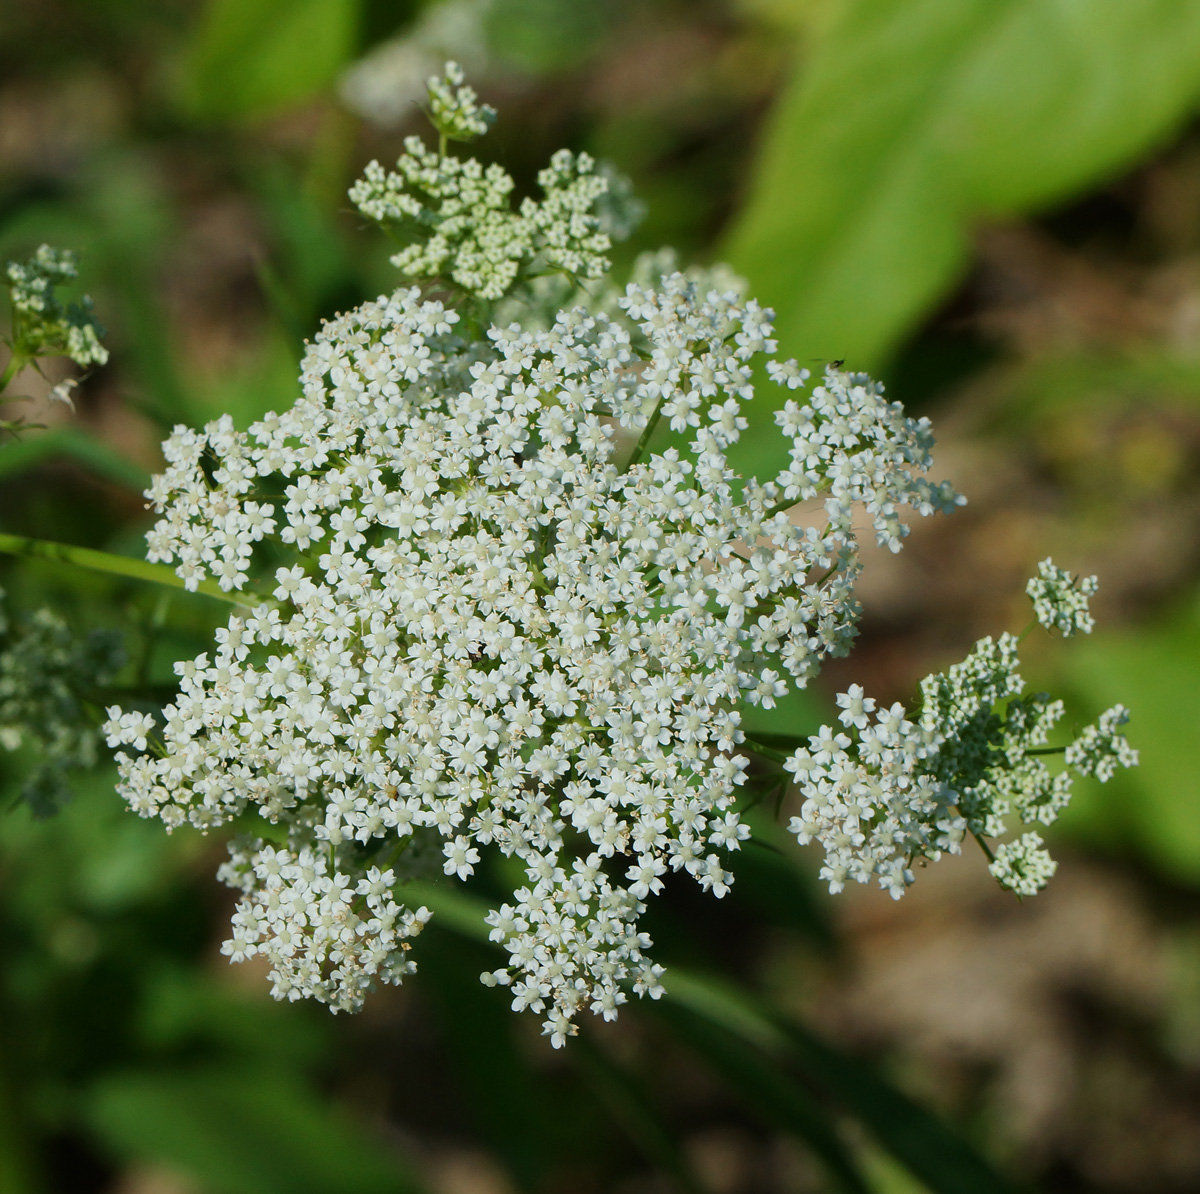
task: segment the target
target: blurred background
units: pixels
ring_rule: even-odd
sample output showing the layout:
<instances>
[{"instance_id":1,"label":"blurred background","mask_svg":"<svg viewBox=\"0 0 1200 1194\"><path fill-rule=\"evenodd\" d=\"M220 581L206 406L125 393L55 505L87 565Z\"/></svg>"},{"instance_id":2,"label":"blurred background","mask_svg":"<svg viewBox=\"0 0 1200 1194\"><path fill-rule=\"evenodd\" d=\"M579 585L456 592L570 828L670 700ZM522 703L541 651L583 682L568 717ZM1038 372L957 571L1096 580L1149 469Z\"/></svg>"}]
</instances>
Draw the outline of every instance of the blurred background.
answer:
<instances>
[{"instance_id":1,"label":"blurred background","mask_svg":"<svg viewBox=\"0 0 1200 1194\"><path fill-rule=\"evenodd\" d=\"M1025 903L995 889L978 854L939 863L898 903L866 889L832 899L817 889L815 860L794 848L750 856L728 901L672 889L652 925L661 961L694 979L691 1006L632 1008L556 1052L474 976L494 965L486 946L444 927L421 939L419 977L351 1018L269 1000L262 973L219 956L232 899L212 878L224 847L124 813L107 767L75 774L69 807L39 821L14 799L32 757L0 756L0 1191L10 1194L490 1194L610 1191L1157 1192L1200 1190L1200 42L1196 0L635 0L5 0L0 9L0 260L24 257L44 241L76 249L113 357L76 391L77 414L42 401L55 376L21 378L30 416L50 426L0 445L1 529L140 555L148 520L141 495L166 429L231 412L240 425L293 401L299 347L325 317L396 285L383 243L351 212L344 193L368 159L395 160L404 136L422 130L423 79L453 56L501 117L478 153L503 162L526 192L554 148L587 150L630 176L647 214L617 258L672 244L685 262L727 260L776 311L782 348L817 370L830 358L874 372L938 433L938 469L969 495L966 510L916 527L903 554L868 560L862 639L776 727L806 733L847 683L902 701L922 674L962 657L976 637L1025 624L1024 580L1044 555L1102 581L1090 640L1029 640L1030 683L1063 693L1078 724L1120 699L1132 708L1141 768L1079 795L1051 836L1061 869L1047 892ZM0 560L13 614L52 604L77 628L127 629L146 682L168 687L171 661L204 650L220 610L48 565ZM762 475L775 468L771 447L750 434L740 463Z\"/></svg>"}]
</instances>

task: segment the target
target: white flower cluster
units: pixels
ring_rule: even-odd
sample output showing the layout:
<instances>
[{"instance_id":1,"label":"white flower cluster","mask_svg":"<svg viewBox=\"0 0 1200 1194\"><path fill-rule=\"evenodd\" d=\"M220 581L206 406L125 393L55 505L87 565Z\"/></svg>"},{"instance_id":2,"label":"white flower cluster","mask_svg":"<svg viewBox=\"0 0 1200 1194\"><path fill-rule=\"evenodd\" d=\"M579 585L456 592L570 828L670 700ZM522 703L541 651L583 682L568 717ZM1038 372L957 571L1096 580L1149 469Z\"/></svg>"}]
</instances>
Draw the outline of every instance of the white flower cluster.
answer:
<instances>
[{"instance_id":1,"label":"white flower cluster","mask_svg":"<svg viewBox=\"0 0 1200 1194\"><path fill-rule=\"evenodd\" d=\"M995 856L988 869L1001 885L1013 891L1019 896L1033 896L1043 889L1056 872L1057 864L1045 848L1041 835L1035 831L1024 834L1018 839L1000 844L995 851Z\"/></svg>"},{"instance_id":2,"label":"white flower cluster","mask_svg":"<svg viewBox=\"0 0 1200 1194\"><path fill-rule=\"evenodd\" d=\"M357 883L344 873L330 874L326 853L306 847L295 853L261 844L245 850L236 842L217 876L244 894L231 922L234 936L223 944L222 952L236 963L258 954L271 964L272 995L280 999L318 998L336 1010L357 1011L375 982L398 984L416 968L407 958L409 939L419 934L431 916L426 907L407 911L391 897L396 881L395 871L370 867Z\"/></svg>"},{"instance_id":3,"label":"white flower cluster","mask_svg":"<svg viewBox=\"0 0 1200 1194\"><path fill-rule=\"evenodd\" d=\"M1115 773L1118 766L1126 768L1138 765L1138 753L1118 730L1129 722L1129 711L1119 703L1101 715L1096 725L1086 727L1066 751L1066 762L1082 775L1092 776L1101 782L1107 782Z\"/></svg>"},{"instance_id":4,"label":"white flower cluster","mask_svg":"<svg viewBox=\"0 0 1200 1194\"><path fill-rule=\"evenodd\" d=\"M243 889L230 956L267 955L277 991L354 1007L372 976L391 981L406 971L402 937L424 919L369 900L435 854L446 875L468 878L489 847L522 862L526 880L488 920L511 963L485 980L512 986L513 1006L544 1013L553 1042L561 1044L582 1008L611 1017L630 992L657 994L661 984L637 918L668 872L685 872L719 897L732 882L726 858L748 834L732 804L746 768L739 707L771 704L846 648L856 629L854 509L870 510L880 542L900 545L899 508L951 509L957 495L924 479L932 437L864 379L831 370L806 404L791 399L777 417L791 448L791 465L773 482L738 481L725 457L743 427L756 357L793 392L804 379L795 362L774 362L769 311L673 274L654 289L630 285L615 315L565 310L547 330L493 326L483 343L458 338L456 313L405 289L327 324L302 363L303 398L240 433L224 419L197 433L179 428L165 446L169 467L148 493L162 517L150 536L152 559L173 560L189 585L210 574L229 590L247 585L257 545L266 537L295 560L275 571L274 604L257 597L219 633L215 652L178 666L182 689L150 754L119 754L122 793L138 813L209 830L253 810L286 835L286 850L260 840L237 848L227 877ZM658 415L694 434L686 450L639 457ZM140 747L145 725L114 710L106 729L114 746ZM822 525L798 526L785 511L798 497L824 500ZM260 487L286 493L279 507L262 499Z\"/></svg>"},{"instance_id":5,"label":"white flower cluster","mask_svg":"<svg viewBox=\"0 0 1200 1194\"><path fill-rule=\"evenodd\" d=\"M836 892L850 879L864 884L874 878L897 899L913 880L912 865L918 859L936 860L944 850L956 854L967 831L982 840L1007 834L1006 818L1013 813L1024 823L1052 824L1069 801L1074 773L1107 781L1119 766L1136 766L1137 754L1117 731L1129 719L1126 709L1116 705L1065 748L1047 748L1050 731L1063 715L1063 703L1043 693L1024 696L1015 635L982 638L964 661L921 681L921 712L914 724L899 703L880 711L858 685L838 697L844 733L825 726L787 761L805 802L789 827L802 843L818 840L827 854L822 876ZM1055 871L1038 833L1027 833L1019 841L1000 844L994 853L991 874L1020 894L1036 893ZM1053 773L1043 757L1062 753L1067 768ZM1042 578L1065 576L1047 560L1039 568Z\"/></svg>"},{"instance_id":6,"label":"white flower cluster","mask_svg":"<svg viewBox=\"0 0 1200 1194\"><path fill-rule=\"evenodd\" d=\"M25 263L9 262L7 266L8 285L14 312L13 346L15 353L27 358L64 354L81 367L106 364L109 352L99 343L104 331L92 314L92 302L87 296L64 307L55 293L57 287L70 282L78 276L73 253L43 244Z\"/></svg>"},{"instance_id":7,"label":"white flower cluster","mask_svg":"<svg viewBox=\"0 0 1200 1194\"><path fill-rule=\"evenodd\" d=\"M449 60L444 66L444 77L432 76L426 81L429 100L429 119L441 136L449 140L466 141L485 134L497 116L495 110L487 105L479 105L476 91L465 83L464 73L458 63Z\"/></svg>"},{"instance_id":8,"label":"white flower cluster","mask_svg":"<svg viewBox=\"0 0 1200 1194\"><path fill-rule=\"evenodd\" d=\"M1089 598L1099 589L1097 576L1074 578L1070 572L1056 567L1048 557L1038 564L1038 574L1027 582L1026 592L1032 600L1037 621L1048 630L1057 629L1065 638L1078 633L1089 634L1094 626L1094 620L1089 611Z\"/></svg>"},{"instance_id":9,"label":"white flower cluster","mask_svg":"<svg viewBox=\"0 0 1200 1194\"><path fill-rule=\"evenodd\" d=\"M485 167L476 159L463 160L427 149L418 137L408 137L394 173L372 160L348 194L360 211L399 237L405 245L390 261L409 279L448 282L479 298L493 302L506 294L518 279L553 270L581 279L599 279L609 270L610 237L600 229L597 202L608 190L608 180L590 156L560 149L537 177L544 199L524 198L517 213L511 207L512 177L496 163ZM449 84L430 80L431 119L457 131L457 137L485 132L488 123L475 106L471 88L451 92Z\"/></svg>"},{"instance_id":10,"label":"white flower cluster","mask_svg":"<svg viewBox=\"0 0 1200 1194\"><path fill-rule=\"evenodd\" d=\"M844 710L839 719L851 734L825 726L809 739L809 748L798 748L783 766L794 776L804 804L787 826L802 845L817 840L826 852L821 876L836 894L850 881L866 883L873 877L897 899L912 880L911 864L916 857L937 859L943 851L957 853L967 825L953 807L953 794L928 771L928 761L940 741L937 734L907 720L901 704L879 710L857 685L838 698Z\"/></svg>"}]
</instances>

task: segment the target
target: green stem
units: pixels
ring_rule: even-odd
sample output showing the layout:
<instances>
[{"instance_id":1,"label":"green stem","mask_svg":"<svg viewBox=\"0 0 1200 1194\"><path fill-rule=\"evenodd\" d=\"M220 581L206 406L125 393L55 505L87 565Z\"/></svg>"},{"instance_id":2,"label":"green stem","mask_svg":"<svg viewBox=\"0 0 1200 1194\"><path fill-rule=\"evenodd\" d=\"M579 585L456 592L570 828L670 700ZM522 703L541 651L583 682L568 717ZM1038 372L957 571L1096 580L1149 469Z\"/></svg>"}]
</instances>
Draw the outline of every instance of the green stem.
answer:
<instances>
[{"instance_id":1,"label":"green stem","mask_svg":"<svg viewBox=\"0 0 1200 1194\"><path fill-rule=\"evenodd\" d=\"M785 753L758 741L750 735L744 733L744 741L751 746L755 752L774 761L782 763L786 762L791 756Z\"/></svg>"},{"instance_id":2,"label":"green stem","mask_svg":"<svg viewBox=\"0 0 1200 1194\"><path fill-rule=\"evenodd\" d=\"M666 397L659 399L654 410L622 471L627 473L640 459L656 427L661 415L662 407Z\"/></svg>"},{"instance_id":3,"label":"green stem","mask_svg":"<svg viewBox=\"0 0 1200 1194\"><path fill-rule=\"evenodd\" d=\"M997 861L993 852L983 837L978 833L972 833L975 839L991 864Z\"/></svg>"},{"instance_id":4,"label":"green stem","mask_svg":"<svg viewBox=\"0 0 1200 1194\"><path fill-rule=\"evenodd\" d=\"M784 512L799 504L799 499L786 499L773 506L763 514L763 521L767 521L779 513Z\"/></svg>"},{"instance_id":5,"label":"green stem","mask_svg":"<svg viewBox=\"0 0 1200 1194\"><path fill-rule=\"evenodd\" d=\"M186 590L187 586L169 565L152 563L110 553L55 542L0 533L0 553L23 557L44 558L72 564L83 568ZM217 599L248 608L268 602L254 594L225 593L214 580L199 582L195 591Z\"/></svg>"},{"instance_id":6,"label":"green stem","mask_svg":"<svg viewBox=\"0 0 1200 1194\"><path fill-rule=\"evenodd\" d=\"M1029 749L1024 752L1027 755L1046 755L1063 754L1067 749L1066 745L1057 747L1050 747Z\"/></svg>"}]
</instances>

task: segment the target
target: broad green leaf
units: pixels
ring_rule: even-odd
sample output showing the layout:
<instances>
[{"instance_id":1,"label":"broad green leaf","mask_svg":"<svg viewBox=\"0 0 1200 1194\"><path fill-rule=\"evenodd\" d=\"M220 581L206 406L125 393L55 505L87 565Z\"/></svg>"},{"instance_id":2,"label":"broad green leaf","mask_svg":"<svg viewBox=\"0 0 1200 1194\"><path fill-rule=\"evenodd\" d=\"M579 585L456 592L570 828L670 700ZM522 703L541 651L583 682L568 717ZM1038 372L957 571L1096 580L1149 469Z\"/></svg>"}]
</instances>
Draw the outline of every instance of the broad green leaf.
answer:
<instances>
[{"instance_id":1,"label":"broad green leaf","mask_svg":"<svg viewBox=\"0 0 1200 1194\"><path fill-rule=\"evenodd\" d=\"M852 368L874 368L964 267L972 223L1042 207L1108 176L1172 132L1192 111L1200 94L1200 5L1172 0L843 0L780 100L767 131L755 181L726 247L727 256L762 301L776 308L782 350L802 358L845 358Z\"/></svg>"},{"instance_id":2,"label":"broad green leaf","mask_svg":"<svg viewBox=\"0 0 1200 1194\"><path fill-rule=\"evenodd\" d=\"M181 99L188 114L200 121L236 120L264 115L314 95L332 82L356 51L360 0L209 0L183 64Z\"/></svg>"},{"instance_id":3,"label":"broad green leaf","mask_svg":"<svg viewBox=\"0 0 1200 1194\"><path fill-rule=\"evenodd\" d=\"M1140 766L1120 774L1104 786L1083 784L1063 822L1063 830L1080 829L1100 835L1116 848L1139 850L1174 877L1192 883L1200 882L1200 786L1196 765L1197 712L1200 708L1200 607L1194 597L1188 607L1160 626L1123 634L1110 634L1070 644L1071 650L1062 652L1065 678L1097 713L1119 701L1131 710L1131 722L1125 733L1140 755Z\"/></svg>"},{"instance_id":4,"label":"broad green leaf","mask_svg":"<svg viewBox=\"0 0 1200 1194\"><path fill-rule=\"evenodd\" d=\"M493 0L487 11L485 23L489 49L502 63L534 75L577 69L602 48L602 39L611 20L612 0Z\"/></svg>"},{"instance_id":5,"label":"broad green leaf","mask_svg":"<svg viewBox=\"0 0 1200 1194\"><path fill-rule=\"evenodd\" d=\"M485 919L489 910L488 904L474 894L463 891L458 881L448 882L414 880L403 883L396 890L397 898L413 910L425 904L438 917L438 922L462 936L478 941L488 942L490 930Z\"/></svg>"},{"instance_id":6,"label":"broad green leaf","mask_svg":"<svg viewBox=\"0 0 1200 1194\"><path fill-rule=\"evenodd\" d=\"M824 952L831 953L837 948L834 930L825 901L821 899L813 872L802 869L802 860L796 857L798 849L795 839L779 825L772 806L759 806L742 818L753 829L753 838L744 845L731 863L737 877L729 897L735 905L744 907L766 923L790 929Z\"/></svg>"},{"instance_id":7,"label":"broad green leaf","mask_svg":"<svg viewBox=\"0 0 1200 1194\"><path fill-rule=\"evenodd\" d=\"M0 1189L9 1194L32 1194L36 1189L26 1136L27 1126L21 1122L14 1106L14 1099L4 1084L0 1086Z\"/></svg>"},{"instance_id":8,"label":"broad green leaf","mask_svg":"<svg viewBox=\"0 0 1200 1194\"><path fill-rule=\"evenodd\" d=\"M255 1073L215 1069L158 1073L138 1072L108 1076L95 1085L88 1103L90 1125L108 1148L121 1157L167 1165L195 1179L210 1194L405 1194L418 1188L389 1153L295 1081Z\"/></svg>"}]
</instances>

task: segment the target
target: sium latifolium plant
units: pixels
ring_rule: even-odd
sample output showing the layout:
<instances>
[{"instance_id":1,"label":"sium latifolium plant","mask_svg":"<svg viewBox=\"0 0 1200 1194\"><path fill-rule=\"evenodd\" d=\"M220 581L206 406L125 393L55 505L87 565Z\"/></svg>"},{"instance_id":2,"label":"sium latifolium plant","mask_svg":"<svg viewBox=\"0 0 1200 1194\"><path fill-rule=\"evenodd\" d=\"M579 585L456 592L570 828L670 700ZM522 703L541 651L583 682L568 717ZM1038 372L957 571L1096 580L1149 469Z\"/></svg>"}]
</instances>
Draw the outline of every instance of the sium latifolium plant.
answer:
<instances>
[{"instance_id":1,"label":"sium latifolium plant","mask_svg":"<svg viewBox=\"0 0 1200 1194\"><path fill-rule=\"evenodd\" d=\"M57 612L42 607L25 618L10 617L6 609L4 589L0 589L0 747L11 752L26 746L38 759L20 786L19 797L40 817L57 810L70 797L69 773L95 765L102 740L97 731L100 706L94 703L125 662L120 634L97 629L84 636L76 635ZM27 367L40 371L41 360L64 356L81 368L105 364L109 354L99 341L104 331L92 314L91 298L64 304L56 291L77 278L77 267L72 253L43 244L27 261L7 264L5 278L10 299L11 333L5 341L10 355L0 376L0 408L25 399L5 397L11 385ZM19 417L0 419L0 440L43 426ZM69 378L51 387L48 398L69 405L76 379Z\"/></svg>"},{"instance_id":2,"label":"sium latifolium plant","mask_svg":"<svg viewBox=\"0 0 1200 1194\"><path fill-rule=\"evenodd\" d=\"M521 879L486 921L509 961L481 979L508 988L514 1009L535 1011L558 1046L585 1009L612 1019L630 994L658 996L669 982L638 920L669 872L684 872L717 898L728 892L748 804L797 791L792 833L822 846L829 887L874 881L899 898L921 864L977 838L1001 884L1032 895L1055 869L1036 830L1010 840L1008 824L1049 825L1065 806L1074 774L1107 776L1134 761L1119 705L1068 743L1050 745L1063 703L1023 691L1015 635L982 639L963 662L922 682L916 706L880 708L856 685L838 697L838 723L784 749L747 732L742 713L808 684L827 657L846 654L857 631L858 522L865 513L879 543L899 551L907 531L901 512L949 512L964 501L948 483L928 480L933 435L865 376L831 368L809 391L807 370L777 356L770 315L723 269L677 272L664 255L643 259L623 290L609 276L610 235L626 220L606 174L586 155L559 151L538 177L541 195L512 205L513 181L501 167L451 155L450 145L484 134L492 118L452 64L428 89L437 150L412 137L392 172L373 162L349 195L395 242L404 287L325 323L304 356L297 404L240 431L227 416L198 431L179 426L164 446L167 467L147 493L157 513L146 569L239 604L209 652L178 664L180 695L158 715L112 707L105 727L130 807L167 825L240 829L220 876L241 893L226 954L269 961L274 995L356 1010L375 983L396 983L415 969L413 943L432 913L404 885L433 872L466 881L489 851L515 861ZM1045 561L1030 586L1037 622L1065 634L1091 629L1083 583ZM726 458L756 407L772 411L791 463L769 479L738 477ZM652 451L660 425L684 445Z\"/></svg>"}]
</instances>

